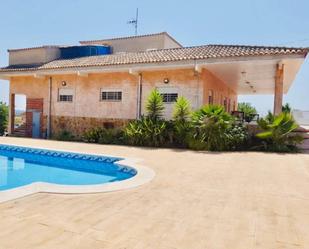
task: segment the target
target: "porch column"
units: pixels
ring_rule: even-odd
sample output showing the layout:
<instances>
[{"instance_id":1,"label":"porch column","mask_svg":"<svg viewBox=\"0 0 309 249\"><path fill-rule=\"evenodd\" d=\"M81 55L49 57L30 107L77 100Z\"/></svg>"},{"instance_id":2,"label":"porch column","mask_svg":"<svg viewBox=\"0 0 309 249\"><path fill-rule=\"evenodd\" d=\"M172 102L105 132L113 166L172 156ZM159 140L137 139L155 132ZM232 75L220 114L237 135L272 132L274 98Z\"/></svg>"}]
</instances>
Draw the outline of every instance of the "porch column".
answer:
<instances>
[{"instance_id":1,"label":"porch column","mask_svg":"<svg viewBox=\"0 0 309 249\"><path fill-rule=\"evenodd\" d=\"M275 80L274 99L274 114L277 115L281 113L282 112L283 94L283 85L284 69L284 65L282 64L278 64L277 66Z\"/></svg>"},{"instance_id":2,"label":"porch column","mask_svg":"<svg viewBox=\"0 0 309 249\"><path fill-rule=\"evenodd\" d=\"M9 99L9 120L8 129L8 133L11 134L14 132L14 127L15 111L15 94L10 94Z\"/></svg>"}]
</instances>

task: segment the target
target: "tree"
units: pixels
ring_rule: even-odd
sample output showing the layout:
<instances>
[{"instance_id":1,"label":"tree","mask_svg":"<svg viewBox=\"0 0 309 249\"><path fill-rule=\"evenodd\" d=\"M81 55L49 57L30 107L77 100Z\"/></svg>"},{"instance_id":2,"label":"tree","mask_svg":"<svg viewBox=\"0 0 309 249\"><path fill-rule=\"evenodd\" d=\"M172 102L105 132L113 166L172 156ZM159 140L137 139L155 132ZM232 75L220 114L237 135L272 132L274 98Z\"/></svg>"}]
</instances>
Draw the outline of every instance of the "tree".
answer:
<instances>
[{"instance_id":1,"label":"tree","mask_svg":"<svg viewBox=\"0 0 309 249\"><path fill-rule=\"evenodd\" d=\"M154 121L160 120L162 118L164 109L163 100L162 96L157 89L154 89L150 94L148 97L146 106L147 116L150 119Z\"/></svg>"},{"instance_id":2,"label":"tree","mask_svg":"<svg viewBox=\"0 0 309 249\"><path fill-rule=\"evenodd\" d=\"M175 121L183 122L187 121L191 114L191 109L189 101L184 97L180 96L182 97L177 98L177 100L174 107L173 117Z\"/></svg>"},{"instance_id":3,"label":"tree","mask_svg":"<svg viewBox=\"0 0 309 249\"><path fill-rule=\"evenodd\" d=\"M290 105L288 104L290 103L286 103L286 104L282 106L282 112L291 113L292 109Z\"/></svg>"},{"instance_id":4,"label":"tree","mask_svg":"<svg viewBox=\"0 0 309 249\"><path fill-rule=\"evenodd\" d=\"M263 130L255 136L259 137L258 138L262 139L264 149L269 151L286 152L293 151L297 150L297 145L301 144L303 140L303 136L293 133L298 127L298 125L295 121L291 113L283 112L277 116L269 115L265 118L261 118L258 122L259 127Z\"/></svg>"},{"instance_id":5,"label":"tree","mask_svg":"<svg viewBox=\"0 0 309 249\"><path fill-rule=\"evenodd\" d=\"M146 146L152 146L157 147L162 145L166 142L165 137L167 122L162 119L163 115L164 108L163 99L161 95L156 88L149 95L147 100L146 107L147 115L142 117L140 120L136 120L132 121L125 127L124 132L125 138L128 143L133 145Z\"/></svg>"},{"instance_id":6,"label":"tree","mask_svg":"<svg viewBox=\"0 0 309 249\"><path fill-rule=\"evenodd\" d=\"M188 146L188 142L191 136L191 129L192 127L190 118L191 116L191 109L190 102L184 97L179 97L176 102L174 106L173 119L174 123L174 141L177 145L178 146L182 147L186 147Z\"/></svg>"},{"instance_id":7,"label":"tree","mask_svg":"<svg viewBox=\"0 0 309 249\"><path fill-rule=\"evenodd\" d=\"M194 142L192 146L192 144L189 146L197 149L205 149L213 151L220 151L227 150L229 141L228 140L227 131L232 128L233 120L232 116L223 109L225 108L221 106L211 105L207 105L194 112L192 117L193 129L193 138L195 139L190 142Z\"/></svg>"},{"instance_id":8,"label":"tree","mask_svg":"<svg viewBox=\"0 0 309 249\"><path fill-rule=\"evenodd\" d=\"M8 107L5 103L1 102L0 103L0 135L3 135L6 130L7 130L8 120L9 111Z\"/></svg>"}]
</instances>

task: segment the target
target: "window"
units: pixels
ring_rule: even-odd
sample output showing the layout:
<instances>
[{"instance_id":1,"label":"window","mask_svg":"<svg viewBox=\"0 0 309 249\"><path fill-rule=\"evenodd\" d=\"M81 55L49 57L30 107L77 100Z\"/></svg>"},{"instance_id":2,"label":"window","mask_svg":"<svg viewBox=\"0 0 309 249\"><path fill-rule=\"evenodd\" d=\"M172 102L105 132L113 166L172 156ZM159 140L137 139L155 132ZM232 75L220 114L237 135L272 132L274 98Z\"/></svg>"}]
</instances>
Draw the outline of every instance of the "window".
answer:
<instances>
[{"instance_id":1,"label":"window","mask_svg":"<svg viewBox=\"0 0 309 249\"><path fill-rule=\"evenodd\" d=\"M74 90L72 89L60 88L58 91L58 101L61 102L73 102L73 96Z\"/></svg>"},{"instance_id":2,"label":"window","mask_svg":"<svg viewBox=\"0 0 309 249\"><path fill-rule=\"evenodd\" d=\"M228 112L231 112L231 99L228 99Z\"/></svg>"},{"instance_id":3,"label":"window","mask_svg":"<svg viewBox=\"0 0 309 249\"><path fill-rule=\"evenodd\" d=\"M228 98L224 97L224 101L223 104L225 111L229 111L227 109L227 99Z\"/></svg>"},{"instance_id":4,"label":"window","mask_svg":"<svg viewBox=\"0 0 309 249\"><path fill-rule=\"evenodd\" d=\"M178 93L161 93L163 100L164 103L171 103L176 102L176 101L178 97Z\"/></svg>"},{"instance_id":5,"label":"window","mask_svg":"<svg viewBox=\"0 0 309 249\"><path fill-rule=\"evenodd\" d=\"M59 101L62 102L72 102L73 100L73 96L71 95L60 95L59 97Z\"/></svg>"},{"instance_id":6,"label":"window","mask_svg":"<svg viewBox=\"0 0 309 249\"><path fill-rule=\"evenodd\" d=\"M209 90L208 100L208 104L213 104L214 100L214 95L213 90Z\"/></svg>"},{"instance_id":7,"label":"window","mask_svg":"<svg viewBox=\"0 0 309 249\"><path fill-rule=\"evenodd\" d=\"M104 101L121 101L122 99L122 92L120 91L102 91L101 89L101 100Z\"/></svg>"},{"instance_id":8,"label":"window","mask_svg":"<svg viewBox=\"0 0 309 249\"><path fill-rule=\"evenodd\" d=\"M178 97L178 89L177 87L169 86L167 87L157 87L157 89L161 95L163 99L163 103L167 104L176 102L176 101Z\"/></svg>"}]
</instances>

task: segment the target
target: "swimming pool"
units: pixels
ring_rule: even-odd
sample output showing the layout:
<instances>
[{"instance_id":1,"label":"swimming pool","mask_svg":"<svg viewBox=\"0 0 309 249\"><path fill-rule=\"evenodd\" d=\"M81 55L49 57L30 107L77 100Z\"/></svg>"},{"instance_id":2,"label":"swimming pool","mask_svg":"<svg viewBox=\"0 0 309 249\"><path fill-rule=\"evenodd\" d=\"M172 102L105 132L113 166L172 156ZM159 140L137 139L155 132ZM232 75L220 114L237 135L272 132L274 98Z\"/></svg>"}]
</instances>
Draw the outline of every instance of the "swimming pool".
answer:
<instances>
[{"instance_id":1,"label":"swimming pool","mask_svg":"<svg viewBox=\"0 0 309 249\"><path fill-rule=\"evenodd\" d=\"M6 190L12 189L40 182L61 185L75 185L79 186L88 185L98 185L125 180L134 176L138 173L134 168L117 164L123 158L101 156L64 152L14 146L0 145L0 192Z\"/></svg>"}]
</instances>

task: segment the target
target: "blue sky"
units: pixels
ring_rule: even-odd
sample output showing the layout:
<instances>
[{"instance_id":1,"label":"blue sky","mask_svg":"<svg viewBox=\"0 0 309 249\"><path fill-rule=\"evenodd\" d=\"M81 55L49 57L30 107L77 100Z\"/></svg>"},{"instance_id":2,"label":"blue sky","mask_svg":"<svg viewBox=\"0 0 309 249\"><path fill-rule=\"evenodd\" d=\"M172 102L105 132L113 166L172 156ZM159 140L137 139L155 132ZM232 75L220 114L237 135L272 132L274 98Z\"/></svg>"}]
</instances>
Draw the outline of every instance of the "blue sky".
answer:
<instances>
[{"instance_id":1,"label":"blue sky","mask_svg":"<svg viewBox=\"0 0 309 249\"><path fill-rule=\"evenodd\" d=\"M188 1L170 0L143 1L135 0L126 1L82 0L39 0L29 0L25 1L15 0L1 0L0 14L1 18L0 27L1 32L0 43L0 66L6 66L8 60L7 49L42 45L65 44L76 44L80 40L87 40L132 35L134 31L132 27L126 24L127 20L134 16L136 7L140 8L140 19L139 34L167 31L181 43L186 46L206 44L235 44L268 45L301 46L309 47L309 16L307 12L309 8L309 0L231 0L194 0ZM294 108L309 110L309 59L307 59L288 94L285 98ZM241 96L239 101L248 101L253 103L261 113L272 108L273 100L272 96L245 97ZM0 100L8 102L8 83L0 80Z\"/></svg>"}]
</instances>

